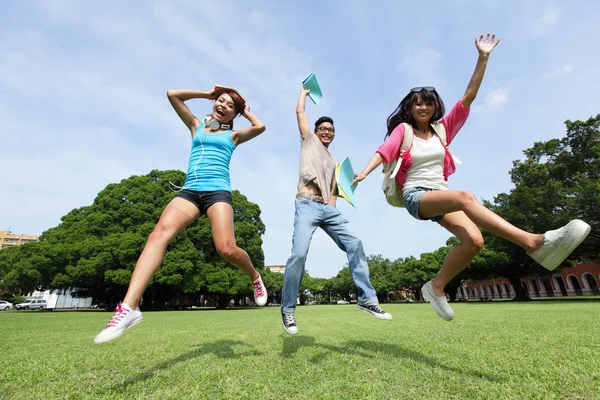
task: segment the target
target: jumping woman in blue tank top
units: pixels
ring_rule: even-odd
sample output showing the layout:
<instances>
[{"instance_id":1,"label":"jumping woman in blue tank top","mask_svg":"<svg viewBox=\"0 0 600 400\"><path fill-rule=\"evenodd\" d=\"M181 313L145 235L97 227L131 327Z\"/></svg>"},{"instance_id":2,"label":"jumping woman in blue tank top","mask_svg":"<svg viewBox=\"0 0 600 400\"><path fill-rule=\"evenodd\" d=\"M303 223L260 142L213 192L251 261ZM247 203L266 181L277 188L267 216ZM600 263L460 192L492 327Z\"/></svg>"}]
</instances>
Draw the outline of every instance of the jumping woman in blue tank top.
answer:
<instances>
[{"instance_id":1,"label":"jumping woman in blue tank top","mask_svg":"<svg viewBox=\"0 0 600 400\"><path fill-rule=\"evenodd\" d=\"M122 304L118 305L113 318L95 339L95 343L103 343L121 336L125 330L140 322L143 318L138 306L142 295L152 276L158 269L163 259L168 243L182 230L203 214L206 214L211 226L214 243L217 251L224 259L243 270L253 282L255 303L261 306L266 303L267 293L259 273L254 268L248 253L237 247L234 232L232 200L229 173L229 165L232 153L237 146L254 138L265 131L265 125L255 116L250 113L250 109L239 92L233 89L216 87L206 92L191 90L167 90L168 99L179 116L191 132L192 146L186 181L181 191L166 207L148 240L134 270L128 290ZM202 122L194 116L184 102L196 98L215 100L211 113ZM251 127L233 131L233 119L240 114L250 121Z\"/></svg>"}]
</instances>

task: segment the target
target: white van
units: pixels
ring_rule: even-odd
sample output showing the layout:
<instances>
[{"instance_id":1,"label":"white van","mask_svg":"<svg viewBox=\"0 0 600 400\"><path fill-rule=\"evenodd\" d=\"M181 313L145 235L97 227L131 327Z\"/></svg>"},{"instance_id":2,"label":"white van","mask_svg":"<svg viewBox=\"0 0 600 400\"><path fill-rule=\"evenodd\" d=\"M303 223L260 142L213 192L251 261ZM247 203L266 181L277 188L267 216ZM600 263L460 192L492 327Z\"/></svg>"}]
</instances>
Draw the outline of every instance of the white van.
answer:
<instances>
[{"instance_id":1,"label":"white van","mask_svg":"<svg viewBox=\"0 0 600 400\"><path fill-rule=\"evenodd\" d=\"M28 300L25 300L25 302L15 305L16 310L23 310L36 309L40 310L46 308L46 300L32 299Z\"/></svg>"}]
</instances>

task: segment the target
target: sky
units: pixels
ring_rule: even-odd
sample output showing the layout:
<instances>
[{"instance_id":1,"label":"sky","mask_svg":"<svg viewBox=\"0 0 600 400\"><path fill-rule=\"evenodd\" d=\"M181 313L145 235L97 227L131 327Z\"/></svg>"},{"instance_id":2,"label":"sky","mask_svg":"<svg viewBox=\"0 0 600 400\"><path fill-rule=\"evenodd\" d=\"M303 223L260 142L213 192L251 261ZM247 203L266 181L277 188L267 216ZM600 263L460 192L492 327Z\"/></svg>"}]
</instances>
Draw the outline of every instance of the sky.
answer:
<instances>
[{"instance_id":1,"label":"sky","mask_svg":"<svg viewBox=\"0 0 600 400\"><path fill-rule=\"evenodd\" d=\"M565 136L564 120L585 120L600 112L598 69L600 58L595 36L600 18L600 3L593 1L487 1L467 0L416 2L319 1L287 2L274 1L190 0L127 2L118 1L88 2L66 0L26 1L0 3L0 230L36 235L60 223L60 218L73 209L91 204L101 189L134 175L144 175L153 170L186 169L191 145L189 132L167 102L166 90L180 88L208 90L215 85L236 86L246 97L253 113L267 125L266 133L234 150L231 166L231 185L260 206L266 228L263 247L266 265L285 264L291 249L300 145L294 110L303 78L314 71L325 95L319 107L307 101L306 113L311 123L324 114L334 118L337 133L330 150L339 161L348 155L355 169L361 171L383 140L386 119L413 86L436 86L448 109L463 95L478 57L473 38L491 31L502 39L490 57L485 77L469 119L452 144L451 151L464 162L449 179L450 188L470 191L483 201L512 189L509 172L513 165L533 143ZM433 251L444 245L450 234L435 223L414 220L406 211L388 206L381 191L382 174L376 170L356 189L356 210L342 200L337 203L354 233L362 240L367 254L379 254L392 260ZM306 266L312 277L333 277L347 262L346 255L320 230L314 235ZM197 117L210 112L212 103L204 99L187 102ZM249 125L240 117L235 127Z\"/></svg>"}]
</instances>

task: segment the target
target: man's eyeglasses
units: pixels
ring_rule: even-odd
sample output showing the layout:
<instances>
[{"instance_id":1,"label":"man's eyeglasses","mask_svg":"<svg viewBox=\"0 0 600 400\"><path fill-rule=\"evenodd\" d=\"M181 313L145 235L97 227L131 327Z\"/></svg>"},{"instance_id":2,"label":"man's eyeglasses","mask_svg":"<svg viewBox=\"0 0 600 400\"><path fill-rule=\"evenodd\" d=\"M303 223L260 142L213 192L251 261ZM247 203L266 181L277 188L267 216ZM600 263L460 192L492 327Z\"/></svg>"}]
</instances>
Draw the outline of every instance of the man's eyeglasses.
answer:
<instances>
[{"instance_id":1,"label":"man's eyeglasses","mask_svg":"<svg viewBox=\"0 0 600 400\"><path fill-rule=\"evenodd\" d=\"M317 130L321 132L331 132L331 133L335 132L335 129L333 127L319 126Z\"/></svg>"},{"instance_id":2,"label":"man's eyeglasses","mask_svg":"<svg viewBox=\"0 0 600 400\"><path fill-rule=\"evenodd\" d=\"M436 91L434 87L427 86L425 87L415 87L411 89L411 92L416 92L416 93L420 92L424 90L430 92Z\"/></svg>"}]
</instances>

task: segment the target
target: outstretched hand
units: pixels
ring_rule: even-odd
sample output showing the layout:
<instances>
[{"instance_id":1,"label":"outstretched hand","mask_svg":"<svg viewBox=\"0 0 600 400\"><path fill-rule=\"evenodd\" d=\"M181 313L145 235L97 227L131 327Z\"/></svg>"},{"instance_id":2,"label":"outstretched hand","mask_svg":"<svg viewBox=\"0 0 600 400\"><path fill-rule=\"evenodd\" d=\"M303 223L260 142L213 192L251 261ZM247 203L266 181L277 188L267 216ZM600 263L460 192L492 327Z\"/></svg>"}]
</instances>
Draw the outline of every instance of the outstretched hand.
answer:
<instances>
[{"instance_id":1,"label":"outstretched hand","mask_svg":"<svg viewBox=\"0 0 600 400\"><path fill-rule=\"evenodd\" d=\"M301 95L306 96L310 93L310 89L305 89L302 85L301 94Z\"/></svg>"},{"instance_id":2,"label":"outstretched hand","mask_svg":"<svg viewBox=\"0 0 600 400\"><path fill-rule=\"evenodd\" d=\"M354 173L354 177L355 176L352 182L351 181L351 186L352 186L362 181L366 178L366 175L363 173Z\"/></svg>"},{"instance_id":3,"label":"outstretched hand","mask_svg":"<svg viewBox=\"0 0 600 400\"><path fill-rule=\"evenodd\" d=\"M479 39L475 38L475 44L478 51L480 55L489 55L496 46L500 41L499 37L496 41L495 34L487 33L484 40L484 34L480 35Z\"/></svg>"}]
</instances>

